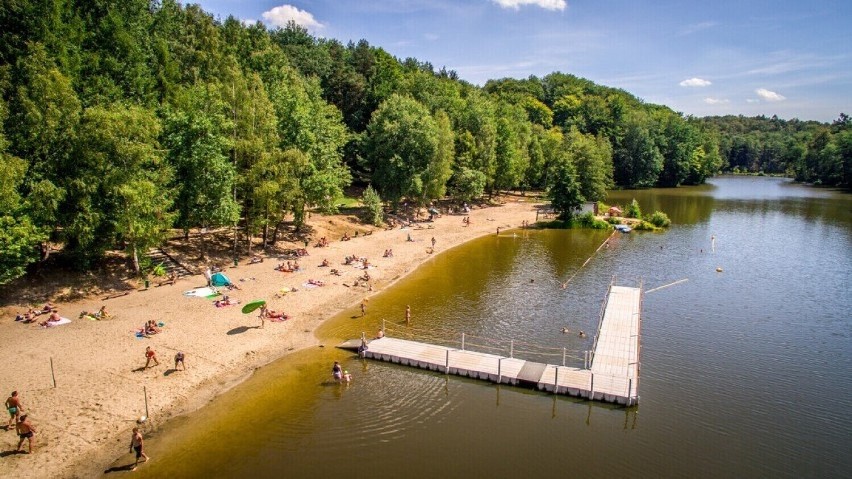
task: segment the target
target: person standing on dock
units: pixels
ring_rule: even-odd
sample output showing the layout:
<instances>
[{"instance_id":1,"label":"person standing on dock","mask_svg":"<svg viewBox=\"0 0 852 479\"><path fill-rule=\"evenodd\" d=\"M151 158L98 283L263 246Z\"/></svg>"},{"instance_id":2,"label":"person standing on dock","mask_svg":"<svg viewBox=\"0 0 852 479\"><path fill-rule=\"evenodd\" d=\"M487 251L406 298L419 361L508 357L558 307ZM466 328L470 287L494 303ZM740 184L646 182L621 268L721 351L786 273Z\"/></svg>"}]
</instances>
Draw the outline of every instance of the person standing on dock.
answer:
<instances>
[{"instance_id":1,"label":"person standing on dock","mask_svg":"<svg viewBox=\"0 0 852 479\"><path fill-rule=\"evenodd\" d=\"M410 324L411 316L411 310L410 305L407 305L406 308L405 316L405 320L407 325Z\"/></svg>"}]
</instances>

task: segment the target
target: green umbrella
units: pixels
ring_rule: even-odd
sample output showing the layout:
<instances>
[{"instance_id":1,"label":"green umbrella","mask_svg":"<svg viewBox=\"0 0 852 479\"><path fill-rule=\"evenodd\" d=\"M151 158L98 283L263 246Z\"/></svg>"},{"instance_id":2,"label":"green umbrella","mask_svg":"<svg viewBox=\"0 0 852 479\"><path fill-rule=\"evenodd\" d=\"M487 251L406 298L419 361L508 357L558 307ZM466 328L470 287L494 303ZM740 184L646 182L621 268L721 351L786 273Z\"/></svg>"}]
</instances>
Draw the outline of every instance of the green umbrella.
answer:
<instances>
[{"instance_id":1,"label":"green umbrella","mask_svg":"<svg viewBox=\"0 0 852 479\"><path fill-rule=\"evenodd\" d=\"M261 307L266 304L266 300L255 300L248 303L243 306L242 311L243 314L248 314L253 312Z\"/></svg>"}]
</instances>

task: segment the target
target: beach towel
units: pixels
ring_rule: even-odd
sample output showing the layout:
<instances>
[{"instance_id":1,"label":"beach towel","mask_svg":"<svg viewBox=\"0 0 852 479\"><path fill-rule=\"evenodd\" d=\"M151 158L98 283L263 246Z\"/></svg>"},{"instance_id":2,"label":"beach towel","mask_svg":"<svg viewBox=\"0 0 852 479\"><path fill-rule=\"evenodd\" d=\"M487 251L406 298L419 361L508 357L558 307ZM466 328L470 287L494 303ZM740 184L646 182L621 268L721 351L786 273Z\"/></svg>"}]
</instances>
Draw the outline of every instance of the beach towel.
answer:
<instances>
[{"instance_id":1,"label":"beach towel","mask_svg":"<svg viewBox=\"0 0 852 479\"><path fill-rule=\"evenodd\" d=\"M52 322L48 322L46 323L46 327L51 327L68 324L72 322L69 318L64 317L60 317L59 321Z\"/></svg>"},{"instance_id":2,"label":"beach towel","mask_svg":"<svg viewBox=\"0 0 852 479\"><path fill-rule=\"evenodd\" d=\"M203 288L198 288L191 290L185 291L182 295L189 297L208 297L217 295L219 293L215 289L208 287L201 287Z\"/></svg>"}]
</instances>

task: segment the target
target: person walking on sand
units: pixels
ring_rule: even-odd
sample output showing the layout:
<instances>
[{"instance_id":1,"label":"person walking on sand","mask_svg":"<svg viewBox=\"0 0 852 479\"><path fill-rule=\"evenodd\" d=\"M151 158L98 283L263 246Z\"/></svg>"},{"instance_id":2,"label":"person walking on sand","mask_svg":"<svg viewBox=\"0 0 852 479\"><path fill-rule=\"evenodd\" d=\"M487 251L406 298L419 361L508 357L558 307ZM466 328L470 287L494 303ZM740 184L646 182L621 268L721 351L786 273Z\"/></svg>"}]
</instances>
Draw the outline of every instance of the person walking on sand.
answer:
<instances>
[{"instance_id":1,"label":"person walking on sand","mask_svg":"<svg viewBox=\"0 0 852 479\"><path fill-rule=\"evenodd\" d=\"M174 369L176 370L178 369L178 365L180 365L182 370L185 370L185 356L183 352L182 351L178 351L175 356L174 359L175 366Z\"/></svg>"},{"instance_id":2,"label":"person walking on sand","mask_svg":"<svg viewBox=\"0 0 852 479\"><path fill-rule=\"evenodd\" d=\"M23 444L24 440L28 441L29 450L28 454L32 454L33 450L33 437L36 431L33 425L29 422L27 414L22 414L19 419L16 426L16 430L19 436L19 442L15 451L20 452Z\"/></svg>"},{"instance_id":3,"label":"person walking on sand","mask_svg":"<svg viewBox=\"0 0 852 479\"><path fill-rule=\"evenodd\" d=\"M434 237L431 238L431 243L433 250L434 250L436 243L436 238Z\"/></svg>"},{"instance_id":4,"label":"person walking on sand","mask_svg":"<svg viewBox=\"0 0 852 479\"><path fill-rule=\"evenodd\" d=\"M411 312L410 305L407 305L406 308L405 314L405 318L406 324L409 324L411 319Z\"/></svg>"},{"instance_id":5,"label":"person walking on sand","mask_svg":"<svg viewBox=\"0 0 852 479\"><path fill-rule=\"evenodd\" d=\"M365 316L367 307L368 298L365 297L362 301L360 306L361 308L361 315L362 317Z\"/></svg>"},{"instance_id":6,"label":"person walking on sand","mask_svg":"<svg viewBox=\"0 0 852 479\"><path fill-rule=\"evenodd\" d=\"M156 356L156 352L148 345L145 352L146 362L144 369L148 368L151 361L153 361L155 366L160 365Z\"/></svg>"},{"instance_id":7,"label":"person walking on sand","mask_svg":"<svg viewBox=\"0 0 852 479\"><path fill-rule=\"evenodd\" d=\"M5 406L7 410L10 415L10 419L7 426L7 430L12 428L17 421L22 411L22 405L18 396L18 391L13 391L10 396L5 402Z\"/></svg>"},{"instance_id":8,"label":"person walking on sand","mask_svg":"<svg viewBox=\"0 0 852 479\"><path fill-rule=\"evenodd\" d=\"M132 436L130 446L130 452L135 452L135 462L131 471L135 471L137 469L140 458L145 458L143 462L147 462L149 458L144 452L143 448L144 442L143 437L137 426L132 429Z\"/></svg>"}]
</instances>

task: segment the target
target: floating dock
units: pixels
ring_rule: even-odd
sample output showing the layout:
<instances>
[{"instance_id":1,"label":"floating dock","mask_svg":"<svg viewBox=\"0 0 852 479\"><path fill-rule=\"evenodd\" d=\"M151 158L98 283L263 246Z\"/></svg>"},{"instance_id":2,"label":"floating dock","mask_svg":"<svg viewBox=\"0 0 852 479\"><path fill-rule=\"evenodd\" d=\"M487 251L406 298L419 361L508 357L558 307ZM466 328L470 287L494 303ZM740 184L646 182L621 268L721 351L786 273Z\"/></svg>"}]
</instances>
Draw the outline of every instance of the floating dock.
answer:
<instances>
[{"instance_id":1,"label":"floating dock","mask_svg":"<svg viewBox=\"0 0 852 479\"><path fill-rule=\"evenodd\" d=\"M587 367L581 368L542 363L516 358L449 347L389 337L367 340L368 348L364 353L366 358L374 359L505 384L530 387L544 391L630 406L639 404L640 345L642 289L611 285L603 305L592 351L588 355ZM360 338L347 341L338 347L356 351L361 344Z\"/></svg>"}]
</instances>

